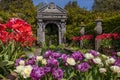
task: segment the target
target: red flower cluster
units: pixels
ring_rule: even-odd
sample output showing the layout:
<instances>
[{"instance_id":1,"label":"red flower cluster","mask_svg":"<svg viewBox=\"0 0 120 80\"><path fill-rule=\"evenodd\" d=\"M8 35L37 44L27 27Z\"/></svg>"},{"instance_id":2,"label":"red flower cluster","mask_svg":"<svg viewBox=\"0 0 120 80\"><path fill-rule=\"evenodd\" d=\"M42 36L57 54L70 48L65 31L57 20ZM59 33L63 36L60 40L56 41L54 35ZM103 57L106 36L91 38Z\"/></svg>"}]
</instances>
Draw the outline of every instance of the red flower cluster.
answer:
<instances>
[{"instance_id":1,"label":"red flower cluster","mask_svg":"<svg viewBox=\"0 0 120 80\"><path fill-rule=\"evenodd\" d=\"M80 40L89 40L93 39L93 35L84 35L80 37Z\"/></svg>"},{"instance_id":2,"label":"red flower cluster","mask_svg":"<svg viewBox=\"0 0 120 80\"><path fill-rule=\"evenodd\" d=\"M75 36L71 38L73 39L71 40L75 41L79 41L79 37Z\"/></svg>"},{"instance_id":3,"label":"red flower cluster","mask_svg":"<svg viewBox=\"0 0 120 80\"><path fill-rule=\"evenodd\" d=\"M89 40L93 39L93 35L82 35L84 36L74 37L76 36L72 37L73 42L74 41L78 41L83 40Z\"/></svg>"},{"instance_id":4,"label":"red flower cluster","mask_svg":"<svg viewBox=\"0 0 120 80\"><path fill-rule=\"evenodd\" d=\"M116 33L103 33L103 34L96 36L95 40L96 38L96 40L103 39L120 39L120 34Z\"/></svg>"},{"instance_id":5,"label":"red flower cluster","mask_svg":"<svg viewBox=\"0 0 120 80\"><path fill-rule=\"evenodd\" d=\"M5 24L1 24L0 22L0 40L2 40L5 44L5 42L15 40L13 41L19 42L24 46L31 46L34 41L37 40L33 37L32 28L31 30L31 25L30 25L26 22L23 20L16 18L13 18L9 19L9 21Z\"/></svg>"}]
</instances>

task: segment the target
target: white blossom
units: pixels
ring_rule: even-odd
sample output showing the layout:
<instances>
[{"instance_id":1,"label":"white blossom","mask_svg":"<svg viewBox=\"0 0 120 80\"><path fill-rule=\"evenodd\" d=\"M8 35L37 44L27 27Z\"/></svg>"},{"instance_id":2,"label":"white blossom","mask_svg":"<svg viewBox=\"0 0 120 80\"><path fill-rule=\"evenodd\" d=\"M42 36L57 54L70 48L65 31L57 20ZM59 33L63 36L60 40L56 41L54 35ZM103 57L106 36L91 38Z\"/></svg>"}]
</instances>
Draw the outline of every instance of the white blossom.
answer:
<instances>
[{"instance_id":1,"label":"white blossom","mask_svg":"<svg viewBox=\"0 0 120 80\"><path fill-rule=\"evenodd\" d=\"M76 63L74 59L75 58L67 58L66 62L70 65L75 65Z\"/></svg>"},{"instance_id":2,"label":"white blossom","mask_svg":"<svg viewBox=\"0 0 120 80\"><path fill-rule=\"evenodd\" d=\"M113 72L118 73L120 73L120 67L118 66L111 66L110 68Z\"/></svg>"},{"instance_id":3,"label":"white blossom","mask_svg":"<svg viewBox=\"0 0 120 80\"><path fill-rule=\"evenodd\" d=\"M87 59L93 59L94 57L92 54L88 53L87 53L83 56Z\"/></svg>"},{"instance_id":4,"label":"white blossom","mask_svg":"<svg viewBox=\"0 0 120 80\"><path fill-rule=\"evenodd\" d=\"M100 73L105 73L107 71L106 68L101 68L99 69Z\"/></svg>"}]
</instances>

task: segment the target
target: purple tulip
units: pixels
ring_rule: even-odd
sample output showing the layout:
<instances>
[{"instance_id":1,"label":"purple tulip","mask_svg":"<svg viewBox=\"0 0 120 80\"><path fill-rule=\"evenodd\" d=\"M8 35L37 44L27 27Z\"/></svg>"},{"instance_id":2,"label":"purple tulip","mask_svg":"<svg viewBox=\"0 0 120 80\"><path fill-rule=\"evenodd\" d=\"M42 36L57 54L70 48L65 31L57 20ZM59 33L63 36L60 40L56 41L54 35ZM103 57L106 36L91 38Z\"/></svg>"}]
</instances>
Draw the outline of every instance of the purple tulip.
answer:
<instances>
[{"instance_id":1,"label":"purple tulip","mask_svg":"<svg viewBox=\"0 0 120 80\"><path fill-rule=\"evenodd\" d=\"M26 60L26 65L34 65L36 60L36 57L34 57L30 58L27 62Z\"/></svg>"},{"instance_id":2,"label":"purple tulip","mask_svg":"<svg viewBox=\"0 0 120 80\"><path fill-rule=\"evenodd\" d=\"M120 59L117 59L114 64L115 65L120 67Z\"/></svg>"},{"instance_id":3,"label":"purple tulip","mask_svg":"<svg viewBox=\"0 0 120 80\"><path fill-rule=\"evenodd\" d=\"M117 52L112 52L112 56L116 56L117 54Z\"/></svg>"},{"instance_id":4,"label":"purple tulip","mask_svg":"<svg viewBox=\"0 0 120 80\"><path fill-rule=\"evenodd\" d=\"M61 55L62 54L58 53L55 52L51 54L51 57L56 59L60 57Z\"/></svg>"},{"instance_id":5,"label":"purple tulip","mask_svg":"<svg viewBox=\"0 0 120 80\"><path fill-rule=\"evenodd\" d=\"M72 55L73 58L77 61L77 60L81 60L84 59L84 55L78 51L76 53L75 51Z\"/></svg>"},{"instance_id":6,"label":"purple tulip","mask_svg":"<svg viewBox=\"0 0 120 80\"><path fill-rule=\"evenodd\" d=\"M86 62L84 62L80 64L77 66L77 69L81 71L82 72L86 72L90 67L90 65Z\"/></svg>"},{"instance_id":7,"label":"purple tulip","mask_svg":"<svg viewBox=\"0 0 120 80\"><path fill-rule=\"evenodd\" d=\"M33 66L33 68L31 72L30 77L34 80L41 80L39 79L45 75L44 70L44 68L36 66Z\"/></svg>"},{"instance_id":8,"label":"purple tulip","mask_svg":"<svg viewBox=\"0 0 120 80\"><path fill-rule=\"evenodd\" d=\"M97 51L93 50L87 51L90 53L95 57L97 57L99 55Z\"/></svg>"},{"instance_id":9,"label":"purple tulip","mask_svg":"<svg viewBox=\"0 0 120 80\"><path fill-rule=\"evenodd\" d=\"M67 58L71 55L62 54L61 57L61 58L65 63L67 59Z\"/></svg>"},{"instance_id":10,"label":"purple tulip","mask_svg":"<svg viewBox=\"0 0 120 80\"><path fill-rule=\"evenodd\" d=\"M16 58L15 65L16 66L18 66L20 61L20 60L24 60L22 58L18 58L17 60Z\"/></svg>"},{"instance_id":11,"label":"purple tulip","mask_svg":"<svg viewBox=\"0 0 120 80\"><path fill-rule=\"evenodd\" d=\"M55 79L60 80L62 80L63 76L63 72L62 69L58 68L59 69L53 69L52 71L52 75L53 75Z\"/></svg>"},{"instance_id":12,"label":"purple tulip","mask_svg":"<svg viewBox=\"0 0 120 80\"><path fill-rule=\"evenodd\" d=\"M47 60L47 66L56 67L60 64L59 63L56 59L52 58L51 58Z\"/></svg>"},{"instance_id":13,"label":"purple tulip","mask_svg":"<svg viewBox=\"0 0 120 80\"><path fill-rule=\"evenodd\" d=\"M45 66L44 68L44 72L47 73L51 72L51 67L49 67Z\"/></svg>"},{"instance_id":14,"label":"purple tulip","mask_svg":"<svg viewBox=\"0 0 120 80\"><path fill-rule=\"evenodd\" d=\"M49 58L53 52L52 50L49 50L45 52L44 55L45 58Z\"/></svg>"},{"instance_id":15,"label":"purple tulip","mask_svg":"<svg viewBox=\"0 0 120 80\"><path fill-rule=\"evenodd\" d=\"M112 57L115 59L119 59L117 56L117 52L112 52L111 58Z\"/></svg>"}]
</instances>

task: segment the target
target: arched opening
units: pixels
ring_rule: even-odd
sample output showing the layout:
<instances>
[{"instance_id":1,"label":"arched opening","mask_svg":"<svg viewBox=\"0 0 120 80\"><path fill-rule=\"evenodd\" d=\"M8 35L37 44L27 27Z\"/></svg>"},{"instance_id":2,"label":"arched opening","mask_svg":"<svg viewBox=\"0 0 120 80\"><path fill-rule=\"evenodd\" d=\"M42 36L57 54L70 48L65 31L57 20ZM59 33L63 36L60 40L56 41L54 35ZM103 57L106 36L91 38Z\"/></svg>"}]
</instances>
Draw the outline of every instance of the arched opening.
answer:
<instances>
[{"instance_id":1,"label":"arched opening","mask_svg":"<svg viewBox=\"0 0 120 80\"><path fill-rule=\"evenodd\" d=\"M58 29L59 29L57 25L53 23L50 23L46 25L45 30L45 41L46 45L50 46L51 45L58 45L59 43Z\"/></svg>"}]
</instances>

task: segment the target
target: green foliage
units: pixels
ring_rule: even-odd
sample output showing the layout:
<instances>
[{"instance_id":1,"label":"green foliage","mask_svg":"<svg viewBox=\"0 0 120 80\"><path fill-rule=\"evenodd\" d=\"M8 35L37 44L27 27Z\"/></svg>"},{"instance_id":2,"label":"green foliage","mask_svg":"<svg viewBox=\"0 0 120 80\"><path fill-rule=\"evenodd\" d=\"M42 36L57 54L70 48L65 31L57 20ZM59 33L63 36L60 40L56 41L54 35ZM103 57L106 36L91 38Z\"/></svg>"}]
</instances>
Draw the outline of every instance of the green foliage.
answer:
<instances>
[{"instance_id":1,"label":"green foliage","mask_svg":"<svg viewBox=\"0 0 120 80\"><path fill-rule=\"evenodd\" d=\"M101 1L105 2L105 3L101 3L103 2L101 2L97 5L95 6L99 7L99 5L103 5L103 4L105 5L103 7L105 6L106 5L106 8L105 9L103 8L101 8L105 11L102 11L98 9L98 11L96 10L92 10L88 11L85 9L79 7L76 1L71 1L67 4L66 4L65 8L68 12L67 13L68 20L67 18L67 33L66 31L67 42L71 43L71 38L74 36L80 36L81 22L84 22L86 26L85 27L85 34L94 34L95 37L96 35L96 33L94 29L95 29L96 24L95 20L99 17L101 17L103 24L102 22L103 29L103 33L117 32L120 33L119 29L120 27L119 28L120 24L120 14L119 16L120 10L118 4L119 4L120 1L116 1L119 2L117 3L113 0L99 0L100 1ZM111 3L110 4L110 5L115 7L109 8L111 7L107 5L109 4L107 3L108 4L104 4L107 2ZM118 8L115 8L117 7L118 5ZM96 4L95 2L94 5ZM97 1L97 0L94 0L96 1Z\"/></svg>"},{"instance_id":2,"label":"green foliage","mask_svg":"<svg viewBox=\"0 0 120 80\"><path fill-rule=\"evenodd\" d=\"M103 12L109 11L113 11L120 10L120 5L119 7L120 3L120 0L94 0L93 9L93 10L98 11L105 11Z\"/></svg>"},{"instance_id":3,"label":"green foliage","mask_svg":"<svg viewBox=\"0 0 120 80\"><path fill-rule=\"evenodd\" d=\"M4 76L8 74L10 70L14 68L13 65L14 67L14 61L23 54L23 49L24 48L20 47L21 46L13 41L13 42L6 43L6 44L1 41L0 42L0 74L3 74Z\"/></svg>"}]
</instances>

